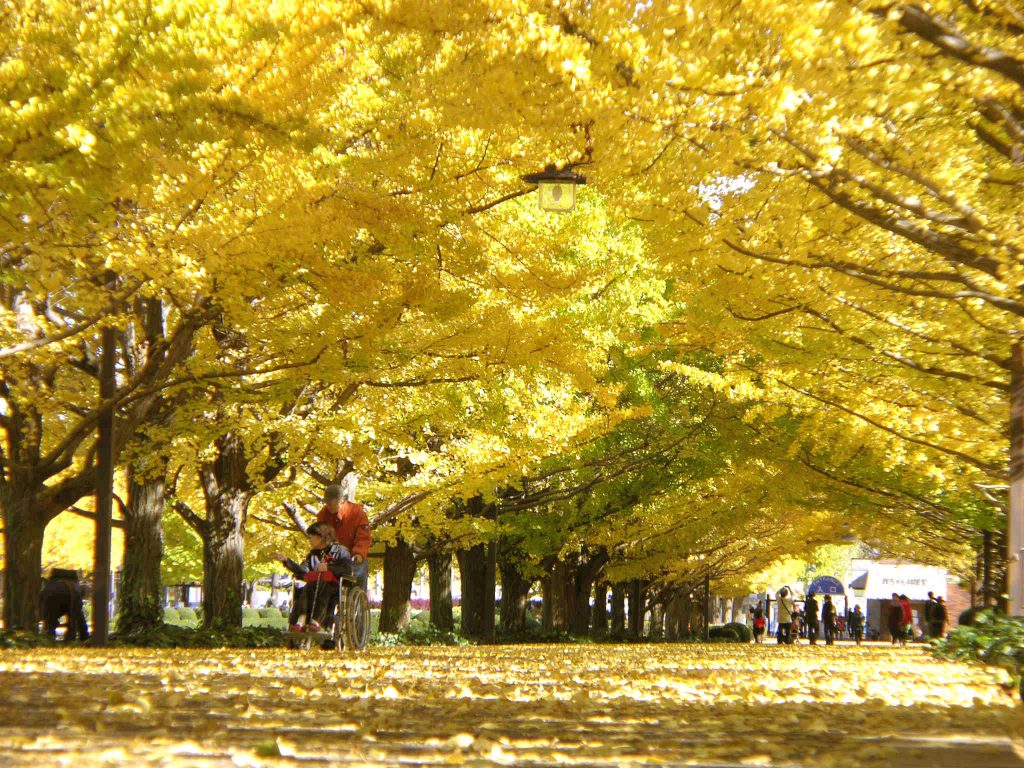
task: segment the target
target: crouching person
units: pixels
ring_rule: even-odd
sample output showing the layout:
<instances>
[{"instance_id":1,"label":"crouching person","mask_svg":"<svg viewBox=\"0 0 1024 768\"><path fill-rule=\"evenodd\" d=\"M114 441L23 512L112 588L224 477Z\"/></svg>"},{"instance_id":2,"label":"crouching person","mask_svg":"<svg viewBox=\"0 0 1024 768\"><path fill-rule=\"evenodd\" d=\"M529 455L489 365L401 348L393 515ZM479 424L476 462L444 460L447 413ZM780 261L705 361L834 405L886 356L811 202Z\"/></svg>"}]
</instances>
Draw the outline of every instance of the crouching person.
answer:
<instances>
[{"instance_id":1,"label":"crouching person","mask_svg":"<svg viewBox=\"0 0 1024 768\"><path fill-rule=\"evenodd\" d=\"M339 578L352 574L352 560L349 550L336 541L333 528L330 524L317 522L307 530L311 550L305 560L299 565L279 552L274 557L305 583L296 593L290 619L290 631L320 632L327 623L337 602Z\"/></svg>"},{"instance_id":2,"label":"crouching person","mask_svg":"<svg viewBox=\"0 0 1024 768\"><path fill-rule=\"evenodd\" d=\"M85 590L79 581L78 572L71 570L54 568L40 595L40 612L43 618L46 635L54 639L62 617L67 616L68 620L65 640L87 640L89 636L88 627L83 608Z\"/></svg>"}]
</instances>

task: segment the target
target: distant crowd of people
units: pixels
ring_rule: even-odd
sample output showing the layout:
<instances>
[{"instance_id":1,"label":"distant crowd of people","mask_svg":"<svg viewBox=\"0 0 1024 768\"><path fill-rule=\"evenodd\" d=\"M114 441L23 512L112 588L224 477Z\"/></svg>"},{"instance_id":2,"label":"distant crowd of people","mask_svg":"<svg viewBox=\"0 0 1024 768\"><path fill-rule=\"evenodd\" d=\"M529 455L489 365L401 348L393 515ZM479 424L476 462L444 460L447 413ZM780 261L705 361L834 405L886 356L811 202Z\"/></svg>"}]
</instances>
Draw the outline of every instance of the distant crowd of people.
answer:
<instances>
[{"instance_id":1,"label":"distant crowd of people","mask_svg":"<svg viewBox=\"0 0 1024 768\"><path fill-rule=\"evenodd\" d=\"M823 595L820 603L814 590L808 593L802 609L798 607L794 596L788 587L783 587L776 594L776 636L778 644L793 644L798 637L805 637L811 645L816 645L820 636L828 646L845 632L859 646L865 637L865 616L859 604L843 616L839 614L831 595ZM906 595L893 593L886 610L886 621L893 645L903 645L914 638L914 616L912 604ZM941 638L945 633L948 620L948 614L944 599L929 592L923 613L923 635L927 638ZM754 643L763 643L769 625L765 607L759 604L751 612Z\"/></svg>"}]
</instances>

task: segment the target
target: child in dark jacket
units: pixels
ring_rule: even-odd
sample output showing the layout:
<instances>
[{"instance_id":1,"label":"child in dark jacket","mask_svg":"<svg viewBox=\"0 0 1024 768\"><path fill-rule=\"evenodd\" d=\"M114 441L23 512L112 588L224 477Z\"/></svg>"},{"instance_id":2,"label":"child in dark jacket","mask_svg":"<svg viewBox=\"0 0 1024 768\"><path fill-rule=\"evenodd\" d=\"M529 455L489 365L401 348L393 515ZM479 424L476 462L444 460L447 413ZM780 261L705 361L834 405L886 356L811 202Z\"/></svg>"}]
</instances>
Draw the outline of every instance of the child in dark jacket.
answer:
<instances>
[{"instance_id":1,"label":"child in dark jacket","mask_svg":"<svg viewBox=\"0 0 1024 768\"><path fill-rule=\"evenodd\" d=\"M349 550L337 542L331 525L327 523L316 523L307 530L311 551L301 565L279 553L274 557L295 575L304 581L305 585L297 590L290 620L290 631L322 632L338 594L338 582L341 577L350 575L352 571L352 562Z\"/></svg>"}]
</instances>

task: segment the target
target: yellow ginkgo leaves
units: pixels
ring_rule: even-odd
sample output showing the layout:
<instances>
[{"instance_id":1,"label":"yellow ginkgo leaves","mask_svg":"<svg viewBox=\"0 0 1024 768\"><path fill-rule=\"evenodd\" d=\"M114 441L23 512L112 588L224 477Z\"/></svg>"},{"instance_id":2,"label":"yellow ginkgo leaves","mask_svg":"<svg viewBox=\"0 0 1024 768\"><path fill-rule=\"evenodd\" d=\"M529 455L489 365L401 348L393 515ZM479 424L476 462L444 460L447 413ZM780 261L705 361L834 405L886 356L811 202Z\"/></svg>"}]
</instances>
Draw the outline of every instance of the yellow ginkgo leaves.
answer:
<instances>
[{"instance_id":1,"label":"yellow ginkgo leaves","mask_svg":"<svg viewBox=\"0 0 1024 768\"><path fill-rule=\"evenodd\" d=\"M881 647L818 647L654 645L650 646L542 646L376 649L357 656L282 651L52 650L0 653L0 746L8 766L73 763L110 765L395 765L652 765L857 766L865 764L943 765L1017 766L1008 735L1021 725L1020 711L987 670L931 659L922 650Z\"/></svg>"}]
</instances>

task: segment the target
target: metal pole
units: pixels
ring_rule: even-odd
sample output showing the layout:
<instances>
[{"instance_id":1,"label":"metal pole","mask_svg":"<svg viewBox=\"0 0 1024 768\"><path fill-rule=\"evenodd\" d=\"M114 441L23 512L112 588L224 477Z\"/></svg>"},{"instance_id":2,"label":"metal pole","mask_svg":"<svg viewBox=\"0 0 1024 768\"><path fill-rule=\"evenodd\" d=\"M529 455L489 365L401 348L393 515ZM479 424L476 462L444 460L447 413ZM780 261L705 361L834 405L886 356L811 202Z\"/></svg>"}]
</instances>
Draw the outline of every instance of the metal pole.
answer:
<instances>
[{"instance_id":1,"label":"metal pole","mask_svg":"<svg viewBox=\"0 0 1024 768\"><path fill-rule=\"evenodd\" d=\"M710 578L710 573L706 573L704 580L704 624L703 633L705 642L710 639L711 607Z\"/></svg>"},{"instance_id":2,"label":"metal pole","mask_svg":"<svg viewBox=\"0 0 1024 768\"><path fill-rule=\"evenodd\" d=\"M1009 611L1011 615L1018 616L1024 615L1024 532L1024 346L1019 340L1014 343L1011 358L1010 418L1011 465L1010 470L1010 497L1008 527L1008 575Z\"/></svg>"},{"instance_id":3,"label":"metal pole","mask_svg":"<svg viewBox=\"0 0 1024 768\"><path fill-rule=\"evenodd\" d=\"M109 604L111 589L111 541L114 462L113 449L113 413L112 402L115 392L115 360L116 338L115 329L107 327L102 330L102 350L99 377L100 399L104 406L98 421L97 466L95 494L96 500L96 512L92 612L93 630L92 642L99 646L105 645L108 639L109 621Z\"/></svg>"}]
</instances>

